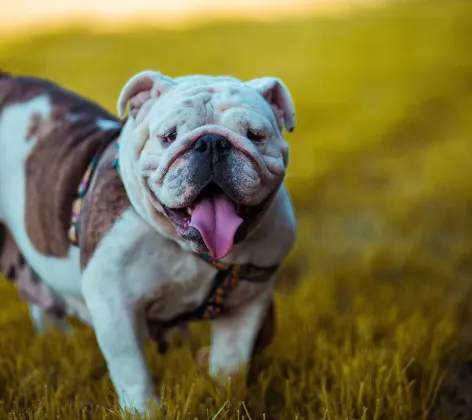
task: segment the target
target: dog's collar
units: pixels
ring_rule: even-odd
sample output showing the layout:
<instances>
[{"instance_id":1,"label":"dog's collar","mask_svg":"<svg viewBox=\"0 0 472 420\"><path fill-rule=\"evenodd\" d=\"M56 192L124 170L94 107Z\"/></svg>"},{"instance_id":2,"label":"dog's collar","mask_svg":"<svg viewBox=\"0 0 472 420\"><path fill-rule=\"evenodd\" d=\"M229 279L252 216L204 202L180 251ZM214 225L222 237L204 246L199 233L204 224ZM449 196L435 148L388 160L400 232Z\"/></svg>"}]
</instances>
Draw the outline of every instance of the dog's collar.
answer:
<instances>
[{"instance_id":1,"label":"dog's collar","mask_svg":"<svg viewBox=\"0 0 472 420\"><path fill-rule=\"evenodd\" d=\"M197 319L213 319L217 317L222 313L224 303L232 290L238 285L240 281L261 282L268 281L278 268L277 266L263 268L257 267L251 264L228 264L214 258L207 253L195 253L198 257L218 270L207 298L201 306L194 310L180 315L172 320L166 322L166 324L175 324ZM68 231L68 236L71 243L77 246L80 244L78 238L80 214L85 197L101 156L112 140L115 141L115 154L112 166L119 171L119 158L120 136L113 137L106 142L102 146L92 159L79 184L73 204L71 220Z\"/></svg>"}]
</instances>

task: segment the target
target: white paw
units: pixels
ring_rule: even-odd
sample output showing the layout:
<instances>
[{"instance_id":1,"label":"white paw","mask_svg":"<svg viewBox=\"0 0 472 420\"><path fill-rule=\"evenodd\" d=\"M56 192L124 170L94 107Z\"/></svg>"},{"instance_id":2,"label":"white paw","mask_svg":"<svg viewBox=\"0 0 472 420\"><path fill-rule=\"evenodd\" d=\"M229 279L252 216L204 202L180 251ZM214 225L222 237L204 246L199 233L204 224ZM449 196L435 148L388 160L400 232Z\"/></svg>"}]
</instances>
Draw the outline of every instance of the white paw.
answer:
<instances>
[{"instance_id":1,"label":"white paw","mask_svg":"<svg viewBox=\"0 0 472 420\"><path fill-rule=\"evenodd\" d=\"M166 418L166 409L158 397L144 398L136 398L133 400L127 397L122 397L124 398L120 398L120 407L123 413L123 418L127 418L126 413L133 415L138 415L143 418L147 420L162 420Z\"/></svg>"}]
</instances>

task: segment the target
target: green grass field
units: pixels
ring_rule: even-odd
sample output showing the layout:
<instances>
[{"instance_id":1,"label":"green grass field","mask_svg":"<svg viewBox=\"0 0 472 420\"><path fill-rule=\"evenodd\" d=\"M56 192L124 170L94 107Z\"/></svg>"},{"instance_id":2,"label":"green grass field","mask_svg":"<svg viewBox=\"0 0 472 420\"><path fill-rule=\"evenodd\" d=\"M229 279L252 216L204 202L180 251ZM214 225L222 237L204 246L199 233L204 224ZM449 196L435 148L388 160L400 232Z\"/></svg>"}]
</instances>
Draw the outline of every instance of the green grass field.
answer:
<instances>
[{"instance_id":1,"label":"green grass field","mask_svg":"<svg viewBox=\"0 0 472 420\"><path fill-rule=\"evenodd\" d=\"M342 18L313 18L270 24L222 22L183 31L162 31L144 27L113 34L95 34L83 29L32 36L0 43L0 68L47 77L92 98L114 111L121 85L134 73L151 67L173 76L189 73L231 74L246 79L267 75L280 76L292 90L299 122L294 134L287 137L291 145L291 162L287 182L296 206L299 228L298 245L284 267L277 292L278 332L273 344L255 361L261 372L258 383L246 390L240 377L224 392L219 392L204 374L198 372L192 360L199 348L209 342L208 325L194 325L190 342L174 346L164 358L149 347L149 359L171 419L383 419L443 420L472 419L472 2L452 0L400 4L358 12ZM73 336L63 337L53 331L39 338L34 335L25 304L20 301L10 283L0 281L0 419L118 419L114 394L104 361L91 330L80 325Z\"/></svg>"}]
</instances>

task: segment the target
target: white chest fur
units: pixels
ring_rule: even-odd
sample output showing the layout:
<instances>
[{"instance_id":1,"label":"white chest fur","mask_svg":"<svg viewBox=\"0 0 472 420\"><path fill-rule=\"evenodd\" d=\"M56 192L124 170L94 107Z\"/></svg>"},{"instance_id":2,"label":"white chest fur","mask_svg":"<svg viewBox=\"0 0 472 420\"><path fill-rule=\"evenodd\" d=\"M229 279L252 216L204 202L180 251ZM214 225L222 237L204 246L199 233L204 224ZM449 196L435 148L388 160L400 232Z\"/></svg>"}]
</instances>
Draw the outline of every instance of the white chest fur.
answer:
<instances>
[{"instance_id":1,"label":"white chest fur","mask_svg":"<svg viewBox=\"0 0 472 420\"><path fill-rule=\"evenodd\" d=\"M161 320L169 320L178 315L196 308L204 302L211 288L217 270L193 254L183 251L178 245L155 232L132 210L128 210L103 239L91 260L85 274L89 278L87 282L89 286L94 288L94 294L102 294L104 300L108 294L107 287L114 287L121 295L121 299L140 307L146 307L149 317ZM267 284L255 284L243 281L233 290L227 302L228 307L236 306L265 288Z\"/></svg>"}]
</instances>

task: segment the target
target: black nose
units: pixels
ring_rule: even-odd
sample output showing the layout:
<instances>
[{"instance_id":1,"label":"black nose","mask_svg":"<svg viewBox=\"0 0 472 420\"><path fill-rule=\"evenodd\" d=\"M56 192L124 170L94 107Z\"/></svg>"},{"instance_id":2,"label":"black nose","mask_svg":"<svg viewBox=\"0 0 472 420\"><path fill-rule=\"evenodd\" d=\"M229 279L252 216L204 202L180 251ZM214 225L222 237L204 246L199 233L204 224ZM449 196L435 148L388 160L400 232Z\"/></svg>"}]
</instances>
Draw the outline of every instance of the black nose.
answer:
<instances>
[{"instance_id":1,"label":"black nose","mask_svg":"<svg viewBox=\"0 0 472 420\"><path fill-rule=\"evenodd\" d=\"M228 150L231 149L231 143L224 137L217 134L205 134L197 140L194 146L194 150L201 153L207 153L213 150L218 154L219 154Z\"/></svg>"}]
</instances>

